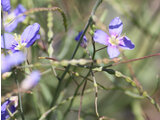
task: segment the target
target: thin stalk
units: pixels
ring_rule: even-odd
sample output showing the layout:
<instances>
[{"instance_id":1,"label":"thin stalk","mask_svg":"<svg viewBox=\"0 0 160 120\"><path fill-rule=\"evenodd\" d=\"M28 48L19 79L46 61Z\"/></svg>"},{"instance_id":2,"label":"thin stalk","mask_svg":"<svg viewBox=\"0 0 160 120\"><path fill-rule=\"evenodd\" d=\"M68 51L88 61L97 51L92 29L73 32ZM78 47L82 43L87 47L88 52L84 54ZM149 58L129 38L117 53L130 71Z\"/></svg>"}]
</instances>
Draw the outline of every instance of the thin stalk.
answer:
<instances>
[{"instance_id":1,"label":"thin stalk","mask_svg":"<svg viewBox=\"0 0 160 120\"><path fill-rule=\"evenodd\" d=\"M1 15L1 19L2 31L1 29L2 34L1 32L3 38L4 48L4 53L6 56L6 47L5 40L4 31L6 30L4 30L3 17L3 11L2 9Z\"/></svg>"},{"instance_id":2,"label":"thin stalk","mask_svg":"<svg viewBox=\"0 0 160 120\"><path fill-rule=\"evenodd\" d=\"M16 77L17 73L15 71L15 81L17 85L18 91L18 101L20 113L22 120L26 120L25 119L23 112L22 102L21 97L21 91L19 85L19 83Z\"/></svg>"}]
</instances>

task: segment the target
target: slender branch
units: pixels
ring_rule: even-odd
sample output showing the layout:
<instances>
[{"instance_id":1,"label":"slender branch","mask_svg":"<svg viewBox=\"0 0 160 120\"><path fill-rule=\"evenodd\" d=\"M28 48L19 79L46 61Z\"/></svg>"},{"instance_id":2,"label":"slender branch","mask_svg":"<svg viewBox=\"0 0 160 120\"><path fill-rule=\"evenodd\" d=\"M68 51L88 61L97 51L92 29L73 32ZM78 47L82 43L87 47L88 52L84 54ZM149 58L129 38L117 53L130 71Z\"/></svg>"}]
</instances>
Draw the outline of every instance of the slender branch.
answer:
<instances>
[{"instance_id":1,"label":"slender branch","mask_svg":"<svg viewBox=\"0 0 160 120\"><path fill-rule=\"evenodd\" d=\"M118 77L124 78L126 82L130 84L131 86L136 87L139 92L140 95L146 98L154 105L158 112L160 112L160 107L158 103L151 97L150 96L147 92L142 89L144 88L140 88L136 83L136 82L129 77L124 75L120 72L119 71L115 71L115 76Z\"/></svg>"},{"instance_id":2,"label":"slender branch","mask_svg":"<svg viewBox=\"0 0 160 120\"><path fill-rule=\"evenodd\" d=\"M112 66L115 66L119 64L123 64L136 61L148 58L156 56L160 56L160 53L155 53L157 54L154 54L146 56L140 58L132 59L124 61L123 61L116 63L112 64Z\"/></svg>"},{"instance_id":3,"label":"slender branch","mask_svg":"<svg viewBox=\"0 0 160 120\"><path fill-rule=\"evenodd\" d=\"M103 49L107 48L107 46L100 48L95 51L97 52Z\"/></svg>"},{"instance_id":4,"label":"slender branch","mask_svg":"<svg viewBox=\"0 0 160 120\"><path fill-rule=\"evenodd\" d=\"M28 15L36 12L47 11L54 11L52 12L56 11L60 12L60 13L63 18L63 22L65 29L66 32L67 30L67 21L66 16L62 9L58 7L54 7L48 8L42 7L40 8L34 8L27 11L19 15L12 20L9 24L13 22L20 17L25 16L23 15Z\"/></svg>"}]
</instances>

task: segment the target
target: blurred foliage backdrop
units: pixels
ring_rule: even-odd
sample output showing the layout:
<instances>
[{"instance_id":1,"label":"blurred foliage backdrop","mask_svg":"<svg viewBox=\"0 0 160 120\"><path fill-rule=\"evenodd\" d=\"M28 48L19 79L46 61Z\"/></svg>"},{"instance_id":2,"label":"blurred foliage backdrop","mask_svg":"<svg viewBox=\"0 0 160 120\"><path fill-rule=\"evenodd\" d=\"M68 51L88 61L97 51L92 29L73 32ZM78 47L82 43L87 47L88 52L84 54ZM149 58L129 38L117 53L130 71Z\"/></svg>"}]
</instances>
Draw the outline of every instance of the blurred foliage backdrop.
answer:
<instances>
[{"instance_id":1,"label":"blurred foliage backdrop","mask_svg":"<svg viewBox=\"0 0 160 120\"><path fill-rule=\"evenodd\" d=\"M96 1L97 0L11 0L12 8L16 8L17 4L21 4L28 10L32 8L47 7L60 7L65 13L67 18L68 30L66 33L63 24L63 19L59 12L46 12L46 11L29 14L23 23L18 24L18 28L14 32L21 34L26 26L35 22L39 23L41 26L40 33L41 37L33 46L28 49L29 55L28 54L29 63L33 64L36 63L49 63L49 60L39 59L37 58L41 56L49 56L47 53L48 47L48 42L50 34L49 31L52 31L52 39L53 54L50 56L60 60L66 59L70 59L77 44L77 43L74 39L78 32L82 30L87 22L92 9ZM108 26L111 20L116 17L119 16L124 23L123 34L126 34L132 41L135 45L135 49L130 51L125 51L124 54L128 59L132 59L160 52L160 0L103 0L103 1L98 8L94 17L96 25L99 28L108 31ZM98 95L98 109L100 116L105 116L109 119L122 120L160 120L160 114L153 105L146 98L144 99L137 98L126 91L134 88L120 78L117 78L105 72L96 72L95 77L97 82L105 87L107 90L99 88ZM28 93L22 94L22 102L24 113L26 120L36 120L45 112L49 109L52 100L56 92L56 88L58 84L58 80L51 70L51 67L35 67L31 69L39 69L43 74L39 83L33 90L31 94ZM148 93L151 96L155 99L157 103L160 103L160 87L159 83L160 79L159 77L160 73L160 57L153 57L151 58L137 61L130 64L132 67L136 77L143 87ZM55 120L76 120L78 115L78 111L80 104L80 94L78 96L74 98L73 105L68 109L71 100L69 100L54 110L46 119ZM88 82L85 91L92 90L89 92L84 94L81 113L81 120L97 120L94 104L95 96L94 86L92 82ZM62 84L62 89L58 97L56 104L60 103L65 99L73 95L78 85L84 78L67 74ZM7 79L2 81L2 96L4 96L8 93L17 88L13 75ZM129 69L128 64L119 64L111 69L117 70L126 75L132 77ZM71 66L70 71L77 72L84 77L89 69ZM76 59L83 58L90 58L86 54L83 48L80 47L75 57ZM95 59L108 58L106 48L96 53ZM86 34L89 41L88 46L90 53L93 53L90 34L89 36L89 29ZM17 79L21 82L25 76L25 72L20 71L18 74ZM78 94L82 93L83 83L78 90ZM96 43L96 49L100 48L105 46ZM64 71L56 70L58 76L60 76ZM21 119L19 114L16 114L17 118ZM93 77L87 77L91 79ZM48 27L52 26L51 29ZM49 18L51 22L49 23Z\"/></svg>"}]
</instances>

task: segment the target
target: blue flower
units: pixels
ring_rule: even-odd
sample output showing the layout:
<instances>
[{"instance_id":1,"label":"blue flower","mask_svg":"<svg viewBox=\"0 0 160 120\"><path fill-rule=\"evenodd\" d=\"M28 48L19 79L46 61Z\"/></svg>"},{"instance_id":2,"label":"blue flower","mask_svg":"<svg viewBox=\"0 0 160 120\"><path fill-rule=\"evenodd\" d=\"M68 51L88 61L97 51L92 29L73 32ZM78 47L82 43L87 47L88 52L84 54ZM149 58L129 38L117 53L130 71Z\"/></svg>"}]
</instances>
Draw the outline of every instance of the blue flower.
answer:
<instances>
[{"instance_id":1,"label":"blue flower","mask_svg":"<svg viewBox=\"0 0 160 120\"><path fill-rule=\"evenodd\" d=\"M3 9L3 11L10 12L11 7L10 2L10 0L1 0L1 4Z\"/></svg>"},{"instance_id":2,"label":"blue flower","mask_svg":"<svg viewBox=\"0 0 160 120\"><path fill-rule=\"evenodd\" d=\"M5 16L4 17L4 23L5 31L10 32L11 32L17 27L18 23L24 21L24 20L26 17L27 16L23 16L16 18L17 16L25 12L27 10L20 4L19 4L16 9L12 11L12 12ZM10 21L15 20L12 22Z\"/></svg>"},{"instance_id":3,"label":"blue flower","mask_svg":"<svg viewBox=\"0 0 160 120\"><path fill-rule=\"evenodd\" d=\"M41 74L39 73L41 72L34 70L36 71L34 71L28 76L27 77L27 78L23 80L20 87L21 87L22 91L30 90L31 89L35 87L38 83L40 79Z\"/></svg>"},{"instance_id":4,"label":"blue flower","mask_svg":"<svg viewBox=\"0 0 160 120\"><path fill-rule=\"evenodd\" d=\"M4 49L12 50L12 52L14 52L22 50L26 47L28 48L29 47L33 44L34 44L35 41L40 38L40 35L38 33L40 29L40 25L37 23L32 24L34 25L30 25L23 31L22 35L16 35L16 34L14 35L7 33L4 34L4 36L1 36L1 48L6 48ZM5 40L5 47L4 45L4 41ZM2 38L6 38L4 39Z\"/></svg>"},{"instance_id":5,"label":"blue flower","mask_svg":"<svg viewBox=\"0 0 160 120\"><path fill-rule=\"evenodd\" d=\"M16 66L20 64L24 61L25 61L26 57L22 52L18 52L11 54L6 56L5 57L3 53L1 56L1 71L2 73L10 71L10 69L14 66Z\"/></svg>"},{"instance_id":6,"label":"blue flower","mask_svg":"<svg viewBox=\"0 0 160 120\"><path fill-rule=\"evenodd\" d=\"M93 37L94 41L104 45L109 46L107 47L107 51L108 53L110 58L114 58L118 56L120 53L119 49L134 49L135 46L127 36L120 36L122 32L123 26L123 24L119 17L114 18L110 23L109 26L109 32L110 36L106 35L108 34L101 30L96 30Z\"/></svg>"},{"instance_id":7,"label":"blue flower","mask_svg":"<svg viewBox=\"0 0 160 120\"><path fill-rule=\"evenodd\" d=\"M84 34L83 39L81 43L81 47L86 48L87 46L87 39L85 35ZM81 36L84 31L83 30L80 32L79 33L75 38L76 41L78 42L79 41Z\"/></svg>"},{"instance_id":8,"label":"blue flower","mask_svg":"<svg viewBox=\"0 0 160 120\"><path fill-rule=\"evenodd\" d=\"M9 114L7 110L7 109L13 114L16 110L16 108L18 104L18 97L16 96L11 97L10 99L8 99L2 104L1 109L1 120L5 120L9 118Z\"/></svg>"}]
</instances>

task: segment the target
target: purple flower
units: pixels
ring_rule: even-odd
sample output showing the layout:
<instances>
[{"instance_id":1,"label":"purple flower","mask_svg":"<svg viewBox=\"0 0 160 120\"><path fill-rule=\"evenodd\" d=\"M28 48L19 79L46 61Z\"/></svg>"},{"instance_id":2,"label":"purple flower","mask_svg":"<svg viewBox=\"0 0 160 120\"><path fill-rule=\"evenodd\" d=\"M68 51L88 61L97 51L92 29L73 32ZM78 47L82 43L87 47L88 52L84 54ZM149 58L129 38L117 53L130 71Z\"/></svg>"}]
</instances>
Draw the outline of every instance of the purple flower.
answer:
<instances>
[{"instance_id":1,"label":"purple flower","mask_svg":"<svg viewBox=\"0 0 160 120\"><path fill-rule=\"evenodd\" d=\"M22 81L21 86L22 91L25 91L31 89L37 85L40 79L40 75L41 76L39 71L33 71L29 76L28 75L26 79Z\"/></svg>"},{"instance_id":2,"label":"purple flower","mask_svg":"<svg viewBox=\"0 0 160 120\"><path fill-rule=\"evenodd\" d=\"M11 32L17 27L18 23L24 21L24 20L26 17L27 16L23 16L16 18L16 17L22 13L23 13L27 10L20 4L19 4L16 9L11 12L11 13L5 16L4 17L4 23L5 31L10 32ZM10 21L15 20L12 22Z\"/></svg>"},{"instance_id":3,"label":"purple flower","mask_svg":"<svg viewBox=\"0 0 160 120\"><path fill-rule=\"evenodd\" d=\"M18 52L11 54L6 56L5 57L3 53L1 56L1 71L2 73L7 72L14 66L16 66L20 64L24 61L25 61L26 57L22 52Z\"/></svg>"},{"instance_id":4,"label":"purple flower","mask_svg":"<svg viewBox=\"0 0 160 120\"><path fill-rule=\"evenodd\" d=\"M14 96L4 102L1 107L1 120L5 120L9 118L9 114L7 110L7 107L9 111L13 114L16 110L16 108L18 104L18 97L16 96Z\"/></svg>"},{"instance_id":5,"label":"purple flower","mask_svg":"<svg viewBox=\"0 0 160 120\"><path fill-rule=\"evenodd\" d=\"M86 48L87 46L87 40L86 36L83 36L83 39L81 43L81 47ZM80 32L79 33L75 38L76 41L78 42L79 41L81 36L84 31L83 30Z\"/></svg>"},{"instance_id":6,"label":"purple flower","mask_svg":"<svg viewBox=\"0 0 160 120\"><path fill-rule=\"evenodd\" d=\"M33 44L34 44L35 41L40 38L40 35L38 34L40 27L41 26L37 23L32 24L34 25L30 25L23 31L22 35L16 35L16 34L14 35L7 33L4 34L4 36L1 36L1 48L3 48L8 49L13 51L11 52L14 52L19 51L24 49L24 47L28 47L27 48L31 46ZM5 40L5 47L4 45L4 41ZM6 38L4 39L2 38Z\"/></svg>"},{"instance_id":7,"label":"purple flower","mask_svg":"<svg viewBox=\"0 0 160 120\"><path fill-rule=\"evenodd\" d=\"M10 0L1 0L1 4L3 9L3 11L10 12L11 7L10 2Z\"/></svg>"},{"instance_id":8,"label":"purple flower","mask_svg":"<svg viewBox=\"0 0 160 120\"><path fill-rule=\"evenodd\" d=\"M123 26L123 24L119 17L114 18L110 23L109 26L109 32L110 36L106 35L108 34L101 30L96 30L93 37L94 41L104 45L109 46L107 47L107 51L108 53L110 58L114 58L118 56L120 53L119 49L121 48L124 49L133 49L135 46L127 36L120 36L122 32Z\"/></svg>"}]
</instances>

